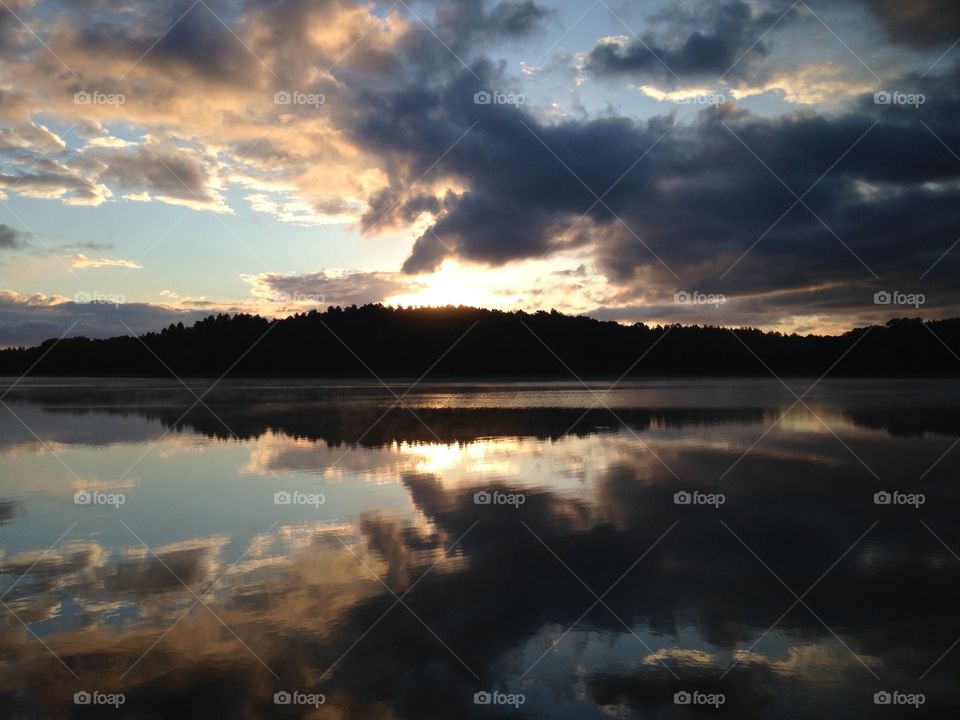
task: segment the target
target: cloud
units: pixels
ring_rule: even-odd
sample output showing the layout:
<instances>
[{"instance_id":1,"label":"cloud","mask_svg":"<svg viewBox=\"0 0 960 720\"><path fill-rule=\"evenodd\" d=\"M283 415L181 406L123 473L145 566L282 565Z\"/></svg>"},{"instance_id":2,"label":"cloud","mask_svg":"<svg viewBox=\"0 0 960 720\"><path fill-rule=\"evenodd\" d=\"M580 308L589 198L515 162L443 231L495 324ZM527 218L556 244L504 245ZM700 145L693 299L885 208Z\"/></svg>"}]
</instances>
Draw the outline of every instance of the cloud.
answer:
<instances>
[{"instance_id":1,"label":"cloud","mask_svg":"<svg viewBox=\"0 0 960 720\"><path fill-rule=\"evenodd\" d=\"M273 193L263 192L251 193L245 197L253 210L269 214L287 223L309 226L346 223L359 220L362 213L362 204L348 199L332 198L316 198L310 201L299 196L295 192L283 191Z\"/></svg>"},{"instance_id":2,"label":"cloud","mask_svg":"<svg viewBox=\"0 0 960 720\"><path fill-rule=\"evenodd\" d=\"M29 117L33 109L33 105L30 94L25 92L8 89L0 89L0 117L7 121L16 120L22 121ZM0 9L0 13L4 12Z\"/></svg>"},{"instance_id":3,"label":"cloud","mask_svg":"<svg viewBox=\"0 0 960 720\"><path fill-rule=\"evenodd\" d=\"M62 200L65 204L98 206L111 195L109 189L59 163L45 163L49 169L41 172L17 171L10 173L0 173L0 189L15 190L18 194L33 198Z\"/></svg>"},{"instance_id":4,"label":"cloud","mask_svg":"<svg viewBox=\"0 0 960 720\"><path fill-rule=\"evenodd\" d=\"M51 53L37 50L34 64L18 63L8 68L15 87L31 87L34 104L80 124L80 133L90 141L82 148L66 150L58 171L35 176L32 166L40 153L8 159L7 178L0 174L0 183L27 195L95 205L116 198L154 200L220 212L231 212L222 192L229 183L245 186L250 205L283 221L307 225L356 222L369 198L384 189L385 173L377 169L380 160L345 140L343 129L363 103L363 96L391 82L402 84L419 75L431 83L437 72L448 73L452 57L445 45L468 58L481 45L520 39L538 31L551 13L533 0L504 0L496 4L472 0L440 5L430 30L410 14L339 0L305 3L299 0L249 0L193 6L183 3L156 5L97 3L97 15L87 12L90 3L57 3L58 14L24 17L51 27L50 47L75 75L50 72ZM272 96L279 91L324 95L324 106L276 105ZM144 134L140 141L112 136L106 128L123 122ZM75 93L123 98L123 102L74 102ZM228 18L229 29L216 16Z\"/></svg>"},{"instance_id":5,"label":"cloud","mask_svg":"<svg viewBox=\"0 0 960 720\"><path fill-rule=\"evenodd\" d=\"M650 32L633 40L623 36L602 38L585 57L585 69L596 76L625 75L658 79L669 82L708 78L712 81L738 67L738 72L743 72L748 64L759 62L769 51L769 46L762 38L784 11L755 12L747 2L735 1L698 6L694 14L678 8L663 14L654 19L665 20L671 29L663 36ZM703 30L686 31L692 25L702 25Z\"/></svg>"},{"instance_id":6,"label":"cloud","mask_svg":"<svg viewBox=\"0 0 960 720\"><path fill-rule=\"evenodd\" d=\"M851 79L846 76L845 69L831 62L817 62L795 69L791 72L771 72L768 77L758 84L743 83L729 92L733 98L740 99L768 92L780 92L786 101L797 104L810 105L833 102L874 91L877 83L869 76L865 79Z\"/></svg>"},{"instance_id":7,"label":"cloud","mask_svg":"<svg viewBox=\"0 0 960 720\"><path fill-rule=\"evenodd\" d=\"M0 152L6 152L24 150L36 150L44 155L54 154L63 151L67 146L63 139L55 133L42 125L30 122L0 129Z\"/></svg>"},{"instance_id":8,"label":"cloud","mask_svg":"<svg viewBox=\"0 0 960 720\"><path fill-rule=\"evenodd\" d=\"M461 0L441 7L438 12L437 23L441 30L450 33L462 46L465 42L512 40L523 38L543 28L543 21L551 15L550 11L531 0L503 0L486 11L482 0Z\"/></svg>"},{"instance_id":9,"label":"cloud","mask_svg":"<svg viewBox=\"0 0 960 720\"><path fill-rule=\"evenodd\" d=\"M122 267L130 269L142 269L143 266L131 261L121 259L99 258L89 258L85 255L81 253L77 253L70 256L70 261L71 267L78 269L85 269L109 267Z\"/></svg>"},{"instance_id":10,"label":"cloud","mask_svg":"<svg viewBox=\"0 0 960 720\"><path fill-rule=\"evenodd\" d=\"M410 274L435 271L446 258L493 267L574 249L591 251L595 266L623 296L638 298L659 287L661 303L681 288L750 297L757 308L770 302L770 320L803 312L801 303L787 305L788 295L770 296L773 290L792 290L794 299L823 292L822 307L838 312L872 312L873 272L891 286L924 292L942 308L954 307L960 298L949 282L950 255L921 283L919 279L954 242L960 221L960 165L939 143L960 147L951 119L960 108L960 70L925 78L926 103L921 109L875 105L872 93L858 95L842 110L828 116L802 112L773 118L751 114L730 103L706 110L684 124L666 116L639 121L618 117L547 124L522 107L473 105L472 92L496 84L497 69L478 62L479 82L465 71L432 89L404 87L377 96L352 129L358 144L392 160L392 187L401 188L432 167L435 190L408 195L381 223L407 223L424 211L432 217L403 265ZM887 81L904 92L919 91L916 77L906 76ZM388 200L371 206L370 228L378 221ZM804 205L795 197L809 190Z\"/></svg>"},{"instance_id":11,"label":"cloud","mask_svg":"<svg viewBox=\"0 0 960 720\"><path fill-rule=\"evenodd\" d=\"M192 309L145 303L126 302L122 296L102 292L84 291L71 298L38 294L29 296L7 290L0 292L0 347L37 345L45 340L62 336L111 337L129 334L125 324L139 334L179 322L190 324L216 311L208 308ZM227 312L237 309L223 305L220 310Z\"/></svg>"},{"instance_id":12,"label":"cloud","mask_svg":"<svg viewBox=\"0 0 960 720\"><path fill-rule=\"evenodd\" d=\"M89 241L78 242L62 245L61 248L65 250L87 250L102 251L115 249L115 246L111 243L104 243Z\"/></svg>"},{"instance_id":13,"label":"cloud","mask_svg":"<svg viewBox=\"0 0 960 720\"><path fill-rule=\"evenodd\" d=\"M230 212L219 192L220 181L218 164L206 153L169 142L150 140L139 144L110 137L97 137L79 148L69 148L61 138L44 127L33 123L0 130L0 171L6 164L7 173L0 172L0 186L27 196L45 199L58 199L70 204L97 206L114 196L111 186L121 191L132 190L129 195L218 212Z\"/></svg>"},{"instance_id":14,"label":"cloud","mask_svg":"<svg viewBox=\"0 0 960 720\"><path fill-rule=\"evenodd\" d=\"M401 273L348 270L327 270L306 274L291 274L271 273L243 276L244 280L250 284L252 292L260 301L296 311L299 307L311 308L315 307L360 305L385 301L392 296L416 291L422 285L417 280Z\"/></svg>"},{"instance_id":15,"label":"cloud","mask_svg":"<svg viewBox=\"0 0 960 720\"><path fill-rule=\"evenodd\" d=\"M26 237L24 233L5 224L0 223L0 250L4 250L19 249L27 246Z\"/></svg>"},{"instance_id":16,"label":"cloud","mask_svg":"<svg viewBox=\"0 0 960 720\"><path fill-rule=\"evenodd\" d=\"M528 39L550 20L549 10L528 1L444 3L427 18L442 42L407 12L337 0L308 3L297 0L222 1L209 8L227 19L235 36L202 5L195 6L169 34L163 35L189 4L65 3L54 19L31 4L23 18L50 23L49 45L77 75L72 78L44 48L21 43L1 60L10 83L0 98L12 118L0 156L0 191L87 205L136 199L229 213L232 198L282 221L307 226L357 223L365 234L388 232L414 244L402 267L411 277L439 269L447 259L486 269L574 253L609 284L592 307L632 315L649 306L667 314L671 294L678 289L721 291L761 310L764 301L778 304L766 317L788 318L803 310L785 299L825 293L815 304L834 313L860 311L861 282L872 279L860 260L891 283L908 289L954 241L957 165L919 120L923 119L951 148L960 146L950 120L958 109L957 72L949 56L922 83L929 102L920 110L873 106L868 79L851 78L829 60L772 58L780 42L796 41L798 7L762 38L789 3L692 2L659 12L637 38L606 38L582 55L584 69L598 78L627 78L652 96L673 99L713 81L749 50L730 75L729 103L695 115L634 118L610 112L572 116L529 107L473 104L478 89L509 89L520 80L486 55L499 43ZM805 112L778 116L745 114L734 101L758 93L780 94ZM22 112L24 104L79 124L82 146L61 148L50 128ZM927 54L898 48L899 57L883 66L883 84L893 89L919 89L919 78L902 70ZM927 279L928 296L948 306L958 293L946 283L951 255ZM393 288L354 280L328 294L351 300L377 299ZM123 104L75 104L78 91L123 94ZM274 104L277 91L324 95L324 104ZM797 195L819 182L804 203L785 213L796 199L743 145L747 144ZM933 1L912 14L918 27L935 25ZM871 5L880 22L896 22L892 3ZM849 148L877 120L882 121L853 150Z\"/></svg>"},{"instance_id":17,"label":"cloud","mask_svg":"<svg viewBox=\"0 0 960 720\"><path fill-rule=\"evenodd\" d=\"M905 3L894 0L861 0L883 27L891 40L905 46L924 50L941 45L953 43L960 35L960 9L956 3L949 0L917 0L913 2Z\"/></svg>"},{"instance_id":18,"label":"cloud","mask_svg":"<svg viewBox=\"0 0 960 720\"><path fill-rule=\"evenodd\" d=\"M92 151L87 154L92 160L102 162L105 168L100 177L102 182L113 183L122 188L147 191L169 203L222 212L232 212L216 189L217 181L209 160L179 148L171 147L154 147L150 144L144 144L131 151L104 152Z\"/></svg>"}]
</instances>

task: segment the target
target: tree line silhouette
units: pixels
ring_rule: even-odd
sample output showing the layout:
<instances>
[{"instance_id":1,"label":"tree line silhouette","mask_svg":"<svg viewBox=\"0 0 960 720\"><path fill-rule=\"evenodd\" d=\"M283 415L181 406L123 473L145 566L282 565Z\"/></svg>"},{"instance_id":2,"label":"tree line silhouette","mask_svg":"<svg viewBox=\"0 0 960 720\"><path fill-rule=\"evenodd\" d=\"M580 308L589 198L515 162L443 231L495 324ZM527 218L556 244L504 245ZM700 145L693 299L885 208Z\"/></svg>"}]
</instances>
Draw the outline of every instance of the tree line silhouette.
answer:
<instances>
[{"instance_id":1,"label":"tree line silhouette","mask_svg":"<svg viewBox=\"0 0 960 720\"><path fill-rule=\"evenodd\" d=\"M247 314L210 316L188 327L180 323L144 335L94 339L80 337L46 341L37 347L0 350L0 371L3 375L88 376L244 376L278 375L341 377L371 376L451 378L517 377L561 379L654 375L691 376L823 375L856 376L960 376L960 319L939 320L895 319L881 326L857 328L838 336L791 335L748 328L730 329L712 326L650 326L640 323L629 325L552 312L509 312L468 307L396 308L375 304L301 313L277 321Z\"/></svg>"}]
</instances>

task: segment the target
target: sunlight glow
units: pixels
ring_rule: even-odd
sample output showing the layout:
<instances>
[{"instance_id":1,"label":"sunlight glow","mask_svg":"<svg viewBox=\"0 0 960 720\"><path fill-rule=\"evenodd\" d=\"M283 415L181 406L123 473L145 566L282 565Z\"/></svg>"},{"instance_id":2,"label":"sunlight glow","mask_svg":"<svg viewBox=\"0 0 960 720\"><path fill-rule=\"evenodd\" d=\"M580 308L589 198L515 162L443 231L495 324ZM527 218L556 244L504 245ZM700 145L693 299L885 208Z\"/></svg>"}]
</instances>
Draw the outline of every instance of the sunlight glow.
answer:
<instances>
[{"instance_id":1,"label":"sunlight glow","mask_svg":"<svg viewBox=\"0 0 960 720\"><path fill-rule=\"evenodd\" d=\"M524 299L520 294L507 295L496 289L498 273L480 273L452 262L446 262L438 272L423 277L424 288L415 292L396 295L387 299L387 304L407 306L424 306L467 305L502 309L514 306Z\"/></svg>"}]
</instances>

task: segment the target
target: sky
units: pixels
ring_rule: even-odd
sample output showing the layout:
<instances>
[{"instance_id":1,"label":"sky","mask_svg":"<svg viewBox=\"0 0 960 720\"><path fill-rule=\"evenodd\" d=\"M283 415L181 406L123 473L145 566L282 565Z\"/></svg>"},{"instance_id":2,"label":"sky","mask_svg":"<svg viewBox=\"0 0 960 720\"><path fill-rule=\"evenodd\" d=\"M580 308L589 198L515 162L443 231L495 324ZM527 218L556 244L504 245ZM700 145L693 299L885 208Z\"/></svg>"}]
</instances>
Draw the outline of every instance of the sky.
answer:
<instances>
[{"instance_id":1,"label":"sky","mask_svg":"<svg viewBox=\"0 0 960 720\"><path fill-rule=\"evenodd\" d=\"M960 7L952 0L684 0L673 2L602 0L379 0L365 4L343 0L0 0L0 346L27 345L63 335L109 336L138 333L220 312L254 312L276 317L336 304L467 305L532 311L553 309L622 322L747 325L787 332L835 332L896 317L958 316L960 236Z\"/></svg>"}]
</instances>

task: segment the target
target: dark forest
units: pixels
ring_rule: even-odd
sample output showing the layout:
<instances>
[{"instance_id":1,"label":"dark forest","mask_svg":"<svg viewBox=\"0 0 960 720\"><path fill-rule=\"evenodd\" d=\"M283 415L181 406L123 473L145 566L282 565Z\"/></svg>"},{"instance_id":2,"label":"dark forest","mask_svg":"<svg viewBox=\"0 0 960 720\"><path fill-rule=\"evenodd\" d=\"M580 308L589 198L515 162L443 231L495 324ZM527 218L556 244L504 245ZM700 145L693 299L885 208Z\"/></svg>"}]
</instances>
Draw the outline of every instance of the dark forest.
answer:
<instances>
[{"instance_id":1,"label":"dark forest","mask_svg":"<svg viewBox=\"0 0 960 720\"><path fill-rule=\"evenodd\" d=\"M821 376L960 376L960 319L923 322L918 319L893 319L884 325L854 329L840 336L806 336L707 326L630 326L549 312L507 312L464 307L406 309L367 305L300 314L276 321L249 315L213 315L188 327L178 324L139 337L123 336L106 339L73 338L47 341L37 347L0 350L0 374L9 375L158 377L163 376L263 376L276 375L333 377L364 376L417 377L429 372L431 377L553 378L643 376L759 376L770 375Z\"/></svg>"}]
</instances>

